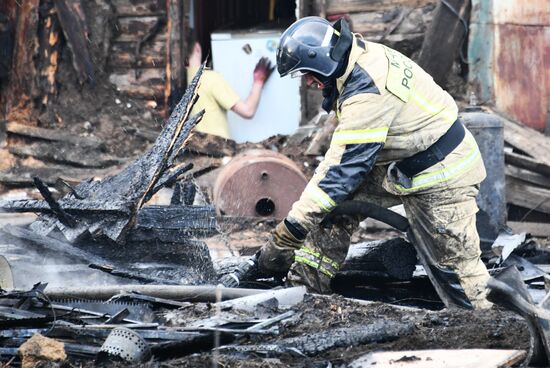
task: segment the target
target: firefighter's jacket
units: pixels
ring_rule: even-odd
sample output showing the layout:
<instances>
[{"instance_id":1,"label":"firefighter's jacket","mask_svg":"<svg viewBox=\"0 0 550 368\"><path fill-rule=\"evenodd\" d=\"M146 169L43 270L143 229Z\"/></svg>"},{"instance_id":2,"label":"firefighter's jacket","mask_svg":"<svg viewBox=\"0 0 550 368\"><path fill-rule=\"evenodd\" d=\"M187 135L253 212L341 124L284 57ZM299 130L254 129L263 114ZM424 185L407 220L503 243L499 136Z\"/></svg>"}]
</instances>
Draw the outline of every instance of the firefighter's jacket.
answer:
<instances>
[{"instance_id":1,"label":"firefighter's jacket","mask_svg":"<svg viewBox=\"0 0 550 368\"><path fill-rule=\"evenodd\" d=\"M345 72L336 82L339 94L335 107L340 122L333 135L329 149L298 201L293 206L287 217L289 221L308 231L318 224L326 214L344 200L351 199L374 165L387 165L427 149L441 137L457 119L458 109L452 97L434 82L433 78L407 57L396 51L377 43L360 41L356 38L349 55L349 61ZM405 186L386 177L383 184L385 190L396 195L407 195L479 184L485 177L485 171L478 147L470 132L466 131L465 139L443 160L413 177L412 182Z\"/></svg>"}]
</instances>

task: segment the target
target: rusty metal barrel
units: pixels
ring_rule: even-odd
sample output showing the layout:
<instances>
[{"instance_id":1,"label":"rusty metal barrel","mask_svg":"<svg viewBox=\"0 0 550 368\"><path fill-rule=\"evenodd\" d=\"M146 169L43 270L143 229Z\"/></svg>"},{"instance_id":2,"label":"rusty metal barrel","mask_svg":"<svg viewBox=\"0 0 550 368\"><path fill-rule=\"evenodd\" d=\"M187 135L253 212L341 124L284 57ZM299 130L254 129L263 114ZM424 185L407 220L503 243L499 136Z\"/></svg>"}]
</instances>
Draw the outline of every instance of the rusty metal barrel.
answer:
<instances>
[{"instance_id":1,"label":"rusty metal barrel","mask_svg":"<svg viewBox=\"0 0 550 368\"><path fill-rule=\"evenodd\" d=\"M248 150L234 157L220 172L214 185L213 193L215 206L218 214L232 216L271 217L281 219L285 217L293 204L299 197L307 183L307 179L295 163L285 156L276 152L268 150Z\"/></svg>"},{"instance_id":2,"label":"rusty metal barrel","mask_svg":"<svg viewBox=\"0 0 550 368\"><path fill-rule=\"evenodd\" d=\"M466 126L473 135L479 147L485 166L487 173L487 177L481 184L477 201L479 208L487 213L489 217L489 226L494 234L498 234L499 230L506 224L507 215L506 210L505 181L504 140L504 133L503 123L496 115L484 112L480 108L470 107L460 114L460 116ZM489 229L483 229L484 225L480 226L478 217L478 230L481 235Z\"/></svg>"}]
</instances>

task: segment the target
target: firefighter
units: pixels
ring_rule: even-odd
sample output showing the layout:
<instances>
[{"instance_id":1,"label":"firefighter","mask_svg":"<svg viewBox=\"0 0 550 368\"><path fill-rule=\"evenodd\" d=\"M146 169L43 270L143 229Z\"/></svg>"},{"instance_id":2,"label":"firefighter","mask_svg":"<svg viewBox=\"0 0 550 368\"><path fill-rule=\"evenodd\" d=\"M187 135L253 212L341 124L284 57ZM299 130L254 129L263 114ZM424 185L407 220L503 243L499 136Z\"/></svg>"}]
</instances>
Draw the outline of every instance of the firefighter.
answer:
<instances>
[{"instance_id":1,"label":"firefighter","mask_svg":"<svg viewBox=\"0 0 550 368\"><path fill-rule=\"evenodd\" d=\"M351 235L361 219L347 218L327 229L319 226L324 217L346 199L361 200L388 207L402 203L410 223L409 240L414 244L420 259L437 291L446 305L480 309L492 306L485 298L488 273L480 258L479 237L476 228L476 197L480 183L486 175L478 147L473 137L458 118L458 108L452 97L432 80L430 75L404 55L384 45L363 40L361 36L351 33L344 18L333 24L320 17L306 17L295 22L282 34L277 53L277 69L281 76L303 75L308 86L317 86L323 90L323 109L336 111L339 121L329 148L298 201L294 203L286 218L276 227L269 241L259 252L258 266L264 274L287 274L287 282L292 285L306 285L311 292L330 293L330 283L346 256Z\"/></svg>"},{"instance_id":2,"label":"firefighter","mask_svg":"<svg viewBox=\"0 0 550 368\"><path fill-rule=\"evenodd\" d=\"M274 68L266 57L262 57L257 63L253 72L253 83L249 94L247 98L243 100L226 81L221 74L211 70L204 70L198 92L200 97L194 105L192 113L194 114L204 109L205 113L201 121L195 129L201 132L220 136L227 139L231 139L227 118L227 111L231 110L240 116L246 119L252 119L256 112L264 85L270 76ZM188 80L191 80L200 66L202 61L202 50L199 42L194 42L192 52L189 58L189 66L187 70L187 74Z\"/></svg>"}]
</instances>

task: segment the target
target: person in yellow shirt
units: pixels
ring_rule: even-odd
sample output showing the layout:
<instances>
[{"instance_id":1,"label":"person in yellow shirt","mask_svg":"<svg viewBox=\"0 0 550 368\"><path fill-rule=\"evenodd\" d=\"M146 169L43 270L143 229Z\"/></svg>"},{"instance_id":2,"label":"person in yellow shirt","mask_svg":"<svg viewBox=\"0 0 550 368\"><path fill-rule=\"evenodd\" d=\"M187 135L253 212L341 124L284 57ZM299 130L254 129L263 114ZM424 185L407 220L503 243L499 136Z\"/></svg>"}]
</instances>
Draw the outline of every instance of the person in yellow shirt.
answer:
<instances>
[{"instance_id":1,"label":"person in yellow shirt","mask_svg":"<svg viewBox=\"0 0 550 368\"><path fill-rule=\"evenodd\" d=\"M266 57L262 57L256 65L253 74L253 83L248 97L244 100L235 92L222 75L212 70L204 70L198 92L199 97L193 108L192 114L196 113L204 109L205 113L201 121L195 129L200 132L216 135L227 139L231 139L227 117L227 111L231 110L240 116L246 119L252 119L257 110L262 90L267 80L271 74L274 68ZM189 60L189 66L187 70L187 79L191 80L199 68L202 62L202 50L199 43L195 41Z\"/></svg>"}]
</instances>

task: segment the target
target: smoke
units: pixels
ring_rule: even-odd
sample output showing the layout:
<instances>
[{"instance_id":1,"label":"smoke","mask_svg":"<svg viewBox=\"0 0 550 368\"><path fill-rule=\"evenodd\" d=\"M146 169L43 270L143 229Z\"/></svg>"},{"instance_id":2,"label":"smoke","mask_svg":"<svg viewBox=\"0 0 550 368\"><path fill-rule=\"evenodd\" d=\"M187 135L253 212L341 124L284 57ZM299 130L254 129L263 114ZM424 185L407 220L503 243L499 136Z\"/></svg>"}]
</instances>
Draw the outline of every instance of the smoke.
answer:
<instances>
[{"instance_id":1,"label":"smoke","mask_svg":"<svg viewBox=\"0 0 550 368\"><path fill-rule=\"evenodd\" d=\"M66 257L47 254L32 250L20 245L9 244L7 249L2 249L2 253L6 258L10 264L13 276L15 288L24 290L30 288L35 284L39 282L46 283L50 286L63 287L94 286L122 283L120 278L95 270L89 268L87 263L83 261L77 261ZM4 243L1 237L0 242Z\"/></svg>"}]
</instances>

